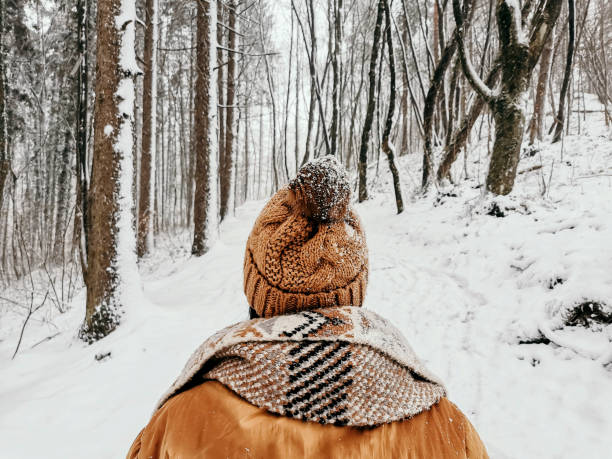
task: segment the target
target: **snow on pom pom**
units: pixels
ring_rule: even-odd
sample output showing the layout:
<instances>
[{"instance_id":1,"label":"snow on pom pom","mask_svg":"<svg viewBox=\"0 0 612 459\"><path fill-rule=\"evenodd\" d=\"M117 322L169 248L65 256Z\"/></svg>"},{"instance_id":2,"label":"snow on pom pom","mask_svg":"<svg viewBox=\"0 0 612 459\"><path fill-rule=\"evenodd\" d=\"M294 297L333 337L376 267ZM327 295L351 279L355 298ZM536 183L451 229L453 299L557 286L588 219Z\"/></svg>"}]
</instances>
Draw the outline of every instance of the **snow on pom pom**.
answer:
<instances>
[{"instance_id":1,"label":"snow on pom pom","mask_svg":"<svg viewBox=\"0 0 612 459\"><path fill-rule=\"evenodd\" d=\"M344 167L332 156L325 156L308 162L300 169L295 179L290 182L289 187L295 194L297 204L304 215L320 222L330 222L344 219L347 215L350 199L350 187L348 175Z\"/></svg>"}]
</instances>

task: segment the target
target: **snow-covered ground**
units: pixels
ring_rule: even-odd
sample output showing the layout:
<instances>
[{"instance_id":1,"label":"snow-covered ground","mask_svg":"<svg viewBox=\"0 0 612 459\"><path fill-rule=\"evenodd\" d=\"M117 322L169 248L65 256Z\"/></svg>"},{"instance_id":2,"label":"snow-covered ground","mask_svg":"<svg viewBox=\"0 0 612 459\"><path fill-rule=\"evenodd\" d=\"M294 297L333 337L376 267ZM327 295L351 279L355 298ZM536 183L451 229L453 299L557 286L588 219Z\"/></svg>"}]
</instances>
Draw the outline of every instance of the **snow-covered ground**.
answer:
<instances>
[{"instance_id":1,"label":"snow-covered ground","mask_svg":"<svg viewBox=\"0 0 612 459\"><path fill-rule=\"evenodd\" d=\"M356 207L365 224L372 268L365 306L391 319L403 332L426 364L446 382L450 397L472 420L494 458L610 458L612 425L612 365L604 366L612 349L612 325L596 325L589 328L564 326L571 308L586 301L597 302L609 314L612 310L612 143L608 135L592 134L565 138L562 158L559 144L523 158L514 194L495 203L498 217L486 214L494 203L483 199L477 187L486 166L476 164L478 154L470 155L468 170L476 176L442 192L440 197L412 199L406 191L406 211L397 217L383 160L374 198ZM250 202L223 223L220 241L200 260L188 257L188 234L164 241L142 268L144 294L135 293L120 327L106 339L89 346L75 339L84 311L84 293L76 298L69 312L29 323L19 355L11 360L24 314L4 306L0 313L0 456L4 458L48 457L67 458L79 457L116 458L125 455L134 437L146 423L156 401L177 375L191 352L214 331L247 317L247 306L242 290L242 259L246 238L263 202ZM411 157L401 159L405 189L409 189L421 158ZM518 344L533 340L552 343Z\"/></svg>"}]
</instances>

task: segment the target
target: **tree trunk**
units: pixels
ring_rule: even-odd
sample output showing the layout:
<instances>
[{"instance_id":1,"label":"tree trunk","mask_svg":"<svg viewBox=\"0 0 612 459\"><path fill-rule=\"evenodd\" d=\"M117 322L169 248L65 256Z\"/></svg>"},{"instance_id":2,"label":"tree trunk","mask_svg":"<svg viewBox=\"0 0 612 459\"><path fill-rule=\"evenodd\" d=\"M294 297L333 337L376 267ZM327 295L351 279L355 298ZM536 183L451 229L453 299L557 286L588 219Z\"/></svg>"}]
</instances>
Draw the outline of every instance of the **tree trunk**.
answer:
<instances>
[{"instance_id":1,"label":"tree trunk","mask_svg":"<svg viewBox=\"0 0 612 459\"><path fill-rule=\"evenodd\" d=\"M519 160L525 121L525 117L523 109L517 106L518 96L510 93L496 101L492 111L495 124L495 137L486 184L487 190L497 195L506 195L512 190Z\"/></svg>"},{"instance_id":2,"label":"tree trunk","mask_svg":"<svg viewBox=\"0 0 612 459\"><path fill-rule=\"evenodd\" d=\"M220 194L219 199L221 205L223 191L226 186L226 177L224 173L226 158L226 150L225 145L226 135L225 131L226 127L225 120L226 111L225 104L225 91L223 86L225 77L225 66L223 61L224 55L224 50L218 48L216 60L218 69L216 83L217 83L218 111L218 152L217 156L219 169L218 173L219 191ZM223 24L224 3L218 3L217 8L217 23L216 27L217 47L223 46L224 33ZM220 220L224 217L220 214ZM228 58L231 53L228 52Z\"/></svg>"},{"instance_id":3,"label":"tree trunk","mask_svg":"<svg viewBox=\"0 0 612 459\"><path fill-rule=\"evenodd\" d=\"M374 111L376 103L375 99L376 79L376 67L378 56L379 45L381 34L381 28L383 13L383 0L379 0L377 9L377 13L373 39L369 71L369 85L368 100L364 125L362 133L358 164L359 178L359 192L358 201L362 202L368 199L367 180L368 148L373 121Z\"/></svg>"},{"instance_id":4,"label":"tree trunk","mask_svg":"<svg viewBox=\"0 0 612 459\"><path fill-rule=\"evenodd\" d=\"M126 290L139 287L135 253L135 236L132 225L133 137L134 84L132 78L138 71L135 61L134 48L136 17L135 0L110 0L98 3L97 36L96 100L94 110L94 152L90 195L91 223L88 252L87 304L85 322L81 331L81 337L90 342L101 338L109 333L119 324L124 306ZM117 23L120 18L123 22Z\"/></svg>"},{"instance_id":5,"label":"tree trunk","mask_svg":"<svg viewBox=\"0 0 612 459\"><path fill-rule=\"evenodd\" d=\"M279 185L279 179L277 159L276 129L277 123L276 114L276 104L275 93L272 75L268 60L268 56L264 53L263 59L264 61L268 87L269 94L272 107L271 106L272 112L272 154L271 156L273 176L273 190L277 189ZM263 27L261 23L261 19L260 17L259 28L259 32L262 43L264 43L264 36Z\"/></svg>"},{"instance_id":6,"label":"tree trunk","mask_svg":"<svg viewBox=\"0 0 612 459\"><path fill-rule=\"evenodd\" d=\"M89 86L88 81L88 30L89 0L78 0L77 5L78 51L79 57L77 107L75 132L76 133L76 201L74 225L73 246L78 248L79 257L84 281L87 283L87 252L89 231L88 190L87 157L87 137L88 133L87 116Z\"/></svg>"},{"instance_id":7,"label":"tree trunk","mask_svg":"<svg viewBox=\"0 0 612 459\"><path fill-rule=\"evenodd\" d=\"M329 152L330 155L336 155L338 140L338 135L339 129L338 125L339 113L339 86L341 77L340 72L341 47L342 39L341 31L342 21L342 0L334 0L334 49L332 53L333 86L332 91L332 120L330 133L331 141L331 148Z\"/></svg>"},{"instance_id":8,"label":"tree trunk","mask_svg":"<svg viewBox=\"0 0 612 459\"><path fill-rule=\"evenodd\" d=\"M0 213L2 209L4 193L4 187L10 168L10 164L7 152L7 132L6 119L5 98L4 75L4 23L3 19L4 13L3 2L0 0Z\"/></svg>"},{"instance_id":9,"label":"tree trunk","mask_svg":"<svg viewBox=\"0 0 612 459\"><path fill-rule=\"evenodd\" d=\"M71 135L70 131L67 127L64 132L64 144L60 160L60 174L58 180L58 187L56 209L56 215L53 254L54 261L59 264L62 263L64 256L64 249L65 245L64 240L66 229L70 199L70 181L69 176L71 141Z\"/></svg>"},{"instance_id":10,"label":"tree trunk","mask_svg":"<svg viewBox=\"0 0 612 459\"><path fill-rule=\"evenodd\" d=\"M473 103L468 114L466 115L457 131L448 146L446 147L444 157L437 170L437 180L440 181L449 177L451 166L455 161L461 150L466 144L473 126L481 114L483 109L487 106L487 101L476 94L476 99ZM499 76L501 67L496 63L489 73L484 83L490 87L494 87Z\"/></svg>"},{"instance_id":11,"label":"tree trunk","mask_svg":"<svg viewBox=\"0 0 612 459\"><path fill-rule=\"evenodd\" d=\"M250 182L249 178L250 166L249 135L250 122L249 115L249 105L250 101L245 97L244 116L244 173L244 179L242 199L244 203L249 197L249 190Z\"/></svg>"},{"instance_id":12,"label":"tree trunk","mask_svg":"<svg viewBox=\"0 0 612 459\"><path fill-rule=\"evenodd\" d=\"M444 45L440 41L439 37L440 37L439 31L440 25L439 26L440 17L440 13L438 7L438 2L434 0L433 3L433 29L432 33L433 37L433 48L434 62L438 62L439 52L439 48Z\"/></svg>"},{"instance_id":13,"label":"tree trunk","mask_svg":"<svg viewBox=\"0 0 612 459\"><path fill-rule=\"evenodd\" d=\"M290 112L289 107L292 87L291 84L293 65L294 43L293 39L294 25L294 18L292 13L291 16L290 36L289 57L287 68L287 84L285 102L284 110L283 133L283 151L285 174L287 180L290 179L288 167L288 129Z\"/></svg>"},{"instance_id":14,"label":"tree trunk","mask_svg":"<svg viewBox=\"0 0 612 459\"><path fill-rule=\"evenodd\" d=\"M327 154L330 154L331 148L325 118L325 109L321 97L321 90L319 81L316 70L316 40L315 17L313 0L309 0L308 5L308 17L309 21L311 50L308 52L308 45L303 25L295 7L293 0L291 0L292 8L296 14L296 17L301 30L303 39L307 53L311 78L311 84L314 85L314 93L317 103L319 114L319 123L317 126L317 135L315 141L315 148L319 134L319 129L322 129L323 137ZM308 152L306 152L303 163L307 161ZM315 157L317 152L313 152ZM325 73L323 79L325 81Z\"/></svg>"},{"instance_id":15,"label":"tree trunk","mask_svg":"<svg viewBox=\"0 0 612 459\"><path fill-rule=\"evenodd\" d=\"M299 132L300 124L299 126L300 103L300 85L301 81L299 51L298 39L297 30L296 31L296 74L295 97L296 102L295 109L295 128L294 139L295 145L295 174L297 174L299 167L299 153L300 149L299 144Z\"/></svg>"},{"instance_id":16,"label":"tree trunk","mask_svg":"<svg viewBox=\"0 0 612 459\"><path fill-rule=\"evenodd\" d=\"M553 33L547 41L543 49L540 59L540 65L536 90L536 94L534 104L534 112L529 127L529 144L532 145L536 138L541 141L543 134L543 127L545 112L546 89L551 63L552 51Z\"/></svg>"},{"instance_id":17,"label":"tree trunk","mask_svg":"<svg viewBox=\"0 0 612 459\"><path fill-rule=\"evenodd\" d=\"M233 155L234 129L234 114L235 86L235 52L228 52L227 75L227 92L225 116L225 124L226 122L222 167L220 172L221 176L220 199L220 219L223 220L227 214L228 210L228 206L232 183ZM231 51L236 48L236 16L235 12L236 4L231 0L228 4L229 28L228 46Z\"/></svg>"},{"instance_id":18,"label":"tree trunk","mask_svg":"<svg viewBox=\"0 0 612 459\"><path fill-rule=\"evenodd\" d=\"M517 5L504 2L498 4L497 15L501 53L503 57L500 94L491 101L490 105L495 122L495 138L486 183L486 190L497 195L506 195L512 191L516 174L524 132L525 116L521 101L528 88L531 73L541 55L542 50L550 35L560 11L560 1L552 1L545 7L544 18L532 36L537 36L528 44L520 38L521 31L516 29L517 25L515 19L518 13L513 10Z\"/></svg>"},{"instance_id":19,"label":"tree trunk","mask_svg":"<svg viewBox=\"0 0 612 459\"><path fill-rule=\"evenodd\" d=\"M140 187L138 221L138 257L144 256L151 247L152 231L152 206L154 186L154 172L156 145L156 114L157 68L158 9L157 0L146 0L146 24L144 50L145 73L143 84L143 110L142 143L140 169Z\"/></svg>"},{"instance_id":20,"label":"tree trunk","mask_svg":"<svg viewBox=\"0 0 612 459\"><path fill-rule=\"evenodd\" d=\"M302 161L302 165L309 161L311 154L311 149L312 131L314 124L316 97L316 82L313 63L316 59L317 53L317 44L315 30L315 22L314 14L310 18L310 9L307 8L307 14L310 19L309 21L310 27L310 42L311 44L310 53L307 52L307 58L309 62L310 84L310 97L309 112L307 124L307 131L305 149L305 153ZM297 10L293 9L294 13L297 18ZM312 0L310 5L312 8Z\"/></svg>"},{"instance_id":21,"label":"tree trunk","mask_svg":"<svg viewBox=\"0 0 612 459\"><path fill-rule=\"evenodd\" d=\"M217 179L215 175L217 155L215 148L217 137L215 132L217 109L216 83L213 77L213 66L216 62L216 44L214 40L216 28L216 2L197 2L197 72L195 94L195 111L194 122L196 163L195 178L194 209L194 239L192 247L192 255L203 256L209 249L214 241L217 230Z\"/></svg>"},{"instance_id":22,"label":"tree trunk","mask_svg":"<svg viewBox=\"0 0 612 459\"><path fill-rule=\"evenodd\" d=\"M381 0L384 4L386 27L386 39L388 51L390 79L389 106L382 139L382 148L386 155L393 180L396 205L398 214L404 211L403 202L400 183L399 174L394 160L395 150L389 139L392 127L395 107L396 91L396 86L395 63L392 40L391 23L388 0Z\"/></svg>"},{"instance_id":23,"label":"tree trunk","mask_svg":"<svg viewBox=\"0 0 612 459\"><path fill-rule=\"evenodd\" d=\"M305 150L301 165L303 165L309 161L311 154L311 143L312 131L314 123L315 111L316 97L315 93L314 86L311 78L311 85L310 98L309 111L307 125L307 132L306 137Z\"/></svg>"},{"instance_id":24,"label":"tree trunk","mask_svg":"<svg viewBox=\"0 0 612 459\"><path fill-rule=\"evenodd\" d=\"M402 121L401 130L400 156L404 155L409 153L409 131L410 115L408 101L408 94L409 76L407 66L403 64L402 69L403 69L402 74L403 86L401 94L401 100L400 104L401 108L401 117ZM401 39L402 43L406 43L408 39L407 28L404 24Z\"/></svg>"},{"instance_id":25,"label":"tree trunk","mask_svg":"<svg viewBox=\"0 0 612 459\"><path fill-rule=\"evenodd\" d=\"M429 89L425 100L423 116L424 142L424 150L422 172L422 187L424 191L428 187L433 169L433 155L432 136L434 111L437 104L438 97L445 73L452 60L456 47L456 40L452 39L452 41L447 45L435 70L431 81L431 85Z\"/></svg>"},{"instance_id":26,"label":"tree trunk","mask_svg":"<svg viewBox=\"0 0 612 459\"><path fill-rule=\"evenodd\" d=\"M555 143L559 141L563 132L565 116L565 106L572 70L575 36L575 17L574 0L568 0L568 46L567 50L565 71L559 98L559 103L558 112L555 121L555 131L553 136L552 143Z\"/></svg>"},{"instance_id":27,"label":"tree trunk","mask_svg":"<svg viewBox=\"0 0 612 459\"><path fill-rule=\"evenodd\" d=\"M465 49L463 16L458 0L453 0L453 11L456 23L457 39L462 65L466 78L475 91L488 102L495 120L495 139L486 182L486 190L497 195L506 195L512 191L519 161L525 121L522 100L528 88L530 77L558 17L561 5L560 0L550 0L532 16L529 42L525 39L522 21L522 14L516 1L500 0L497 6L497 20L500 52L501 84L499 91L494 91L476 74Z\"/></svg>"}]
</instances>

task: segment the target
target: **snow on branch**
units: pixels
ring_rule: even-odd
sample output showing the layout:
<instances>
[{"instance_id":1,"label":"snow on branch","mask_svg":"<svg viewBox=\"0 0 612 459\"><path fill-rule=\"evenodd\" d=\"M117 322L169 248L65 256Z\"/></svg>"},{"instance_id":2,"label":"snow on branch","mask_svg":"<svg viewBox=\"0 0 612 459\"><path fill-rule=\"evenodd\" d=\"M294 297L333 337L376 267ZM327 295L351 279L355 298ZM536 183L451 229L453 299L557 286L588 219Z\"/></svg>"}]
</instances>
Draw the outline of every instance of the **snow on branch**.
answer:
<instances>
[{"instance_id":1,"label":"snow on branch","mask_svg":"<svg viewBox=\"0 0 612 459\"><path fill-rule=\"evenodd\" d=\"M465 48L464 31L464 24L463 17L459 3L459 0L453 0L453 9L456 25L456 34L460 56L465 75L470 84L476 92L488 102L492 101L497 97L497 93L488 87L475 70L468 56Z\"/></svg>"},{"instance_id":2,"label":"snow on branch","mask_svg":"<svg viewBox=\"0 0 612 459\"><path fill-rule=\"evenodd\" d=\"M262 56L274 55L278 55L280 53L274 52L269 52L255 53L255 54L242 51L230 48L225 47L220 45L217 45L217 49L236 54L245 55L253 57Z\"/></svg>"},{"instance_id":3,"label":"snow on branch","mask_svg":"<svg viewBox=\"0 0 612 459\"><path fill-rule=\"evenodd\" d=\"M119 70L122 75L116 93L118 104L119 128L114 149L120 159L120 173L118 194L117 237L116 257L114 261L118 280L118 294L121 298L120 303L127 304L130 299L126 296L132 289L127 287L140 285L136 262L135 240L131 211L134 204L132 191L133 179L133 134L134 108L136 96L134 82L132 77L142 73L137 64L135 49L135 27L137 20L135 0L121 0L120 14L116 16L115 25L121 39L119 55Z\"/></svg>"},{"instance_id":4,"label":"snow on branch","mask_svg":"<svg viewBox=\"0 0 612 459\"><path fill-rule=\"evenodd\" d=\"M524 34L522 24L522 12L518 0L501 0L500 6L502 15L504 6L509 14L509 37L514 43L528 44Z\"/></svg>"}]
</instances>

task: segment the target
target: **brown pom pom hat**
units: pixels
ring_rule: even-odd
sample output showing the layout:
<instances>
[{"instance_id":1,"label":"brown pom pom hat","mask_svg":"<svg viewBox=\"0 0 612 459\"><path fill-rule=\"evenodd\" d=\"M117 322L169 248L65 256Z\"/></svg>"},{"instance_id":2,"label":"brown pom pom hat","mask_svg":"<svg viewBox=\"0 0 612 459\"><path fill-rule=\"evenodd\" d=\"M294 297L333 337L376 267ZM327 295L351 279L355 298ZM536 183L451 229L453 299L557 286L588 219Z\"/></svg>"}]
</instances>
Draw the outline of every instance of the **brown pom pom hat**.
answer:
<instances>
[{"instance_id":1,"label":"brown pom pom hat","mask_svg":"<svg viewBox=\"0 0 612 459\"><path fill-rule=\"evenodd\" d=\"M247 242L244 264L244 290L251 308L251 314L261 317L267 317L323 307L342 306L362 306L368 277L368 253L361 222L350 206L350 186L347 174L342 165L332 156L326 156L307 163L298 172L297 177L273 196L258 216Z\"/></svg>"}]
</instances>

